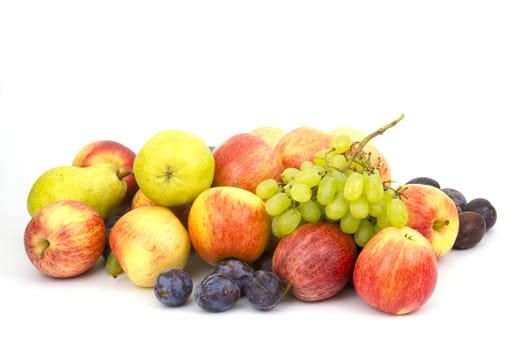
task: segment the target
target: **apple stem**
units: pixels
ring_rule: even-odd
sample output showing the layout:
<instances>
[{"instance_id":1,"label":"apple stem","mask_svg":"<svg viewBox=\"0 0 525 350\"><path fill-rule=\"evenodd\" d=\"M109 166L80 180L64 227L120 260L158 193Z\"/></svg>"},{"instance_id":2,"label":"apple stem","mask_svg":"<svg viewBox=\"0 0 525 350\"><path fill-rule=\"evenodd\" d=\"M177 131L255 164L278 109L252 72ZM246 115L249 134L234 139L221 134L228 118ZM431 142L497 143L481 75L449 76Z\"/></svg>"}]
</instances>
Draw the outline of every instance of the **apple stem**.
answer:
<instances>
[{"instance_id":1,"label":"apple stem","mask_svg":"<svg viewBox=\"0 0 525 350\"><path fill-rule=\"evenodd\" d=\"M117 173L117 177L120 179L122 179L130 175L133 175L133 170L131 169L127 169L129 170L122 171Z\"/></svg>"},{"instance_id":2,"label":"apple stem","mask_svg":"<svg viewBox=\"0 0 525 350\"><path fill-rule=\"evenodd\" d=\"M358 147L354 153L353 154L349 162L348 163L348 168L352 164L361 153L363 149L370 140L379 135L382 135L384 132L398 124L404 117L404 113L403 113L396 119L390 123L385 125L374 132L368 135L360 141Z\"/></svg>"}]
</instances>

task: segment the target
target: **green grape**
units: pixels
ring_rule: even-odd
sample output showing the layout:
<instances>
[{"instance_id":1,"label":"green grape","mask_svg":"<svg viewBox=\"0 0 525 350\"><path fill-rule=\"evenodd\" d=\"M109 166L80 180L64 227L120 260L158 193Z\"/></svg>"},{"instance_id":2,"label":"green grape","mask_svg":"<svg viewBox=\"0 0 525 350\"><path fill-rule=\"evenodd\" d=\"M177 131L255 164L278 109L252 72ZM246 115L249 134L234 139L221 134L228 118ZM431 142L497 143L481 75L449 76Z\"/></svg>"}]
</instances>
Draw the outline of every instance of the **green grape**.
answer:
<instances>
[{"instance_id":1,"label":"green grape","mask_svg":"<svg viewBox=\"0 0 525 350\"><path fill-rule=\"evenodd\" d=\"M349 205L345 198L343 193L339 192L335 196L332 202L326 205L325 210L325 214L328 219L334 220L338 220L342 218L348 211Z\"/></svg>"},{"instance_id":2,"label":"green grape","mask_svg":"<svg viewBox=\"0 0 525 350\"><path fill-rule=\"evenodd\" d=\"M331 175L325 175L321 180L318 186L317 191L317 199L320 204L326 205L330 203L333 199L336 193L337 189L337 185L336 178Z\"/></svg>"},{"instance_id":3,"label":"green grape","mask_svg":"<svg viewBox=\"0 0 525 350\"><path fill-rule=\"evenodd\" d=\"M366 177L364 189L369 202L372 203L376 203L380 201L384 198L384 188L382 180L378 173L374 173L367 176Z\"/></svg>"},{"instance_id":4,"label":"green grape","mask_svg":"<svg viewBox=\"0 0 525 350\"><path fill-rule=\"evenodd\" d=\"M352 141L350 136L346 134L339 134L335 136L334 137L330 142L330 146L336 154L341 154L346 152L350 149L352 142Z\"/></svg>"},{"instance_id":5,"label":"green grape","mask_svg":"<svg viewBox=\"0 0 525 350\"><path fill-rule=\"evenodd\" d=\"M281 176L282 180L286 183L288 183L292 182L295 177L299 172L300 170L296 168L288 167L290 168L286 168L282 171Z\"/></svg>"},{"instance_id":6,"label":"green grape","mask_svg":"<svg viewBox=\"0 0 525 350\"><path fill-rule=\"evenodd\" d=\"M290 208L272 219L276 221L275 226L279 235L283 236L287 235L291 233L298 227L301 222L302 216L299 210L295 208Z\"/></svg>"},{"instance_id":7,"label":"green grape","mask_svg":"<svg viewBox=\"0 0 525 350\"><path fill-rule=\"evenodd\" d=\"M314 164L324 167L328 166L327 165L326 161L328 154L332 151L328 149L326 150L321 150L316 152L314 156Z\"/></svg>"},{"instance_id":8,"label":"green grape","mask_svg":"<svg viewBox=\"0 0 525 350\"><path fill-rule=\"evenodd\" d=\"M376 219L376 224L377 228L381 229L392 226L392 225L390 222L386 213L386 209L385 208L385 212L381 215L375 217Z\"/></svg>"},{"instance_id":9,"label":"green grape","mask_svg":"<svg viewBox=\"0 0 525 350\"><path fill-rule=\"evenodd\" d=\"M294 184L300 183L304 184L311 188L318 185L321 179L321 176L315 167L310 167L312 168L306 168L299 171L296 175L294 179Z\"/></svg>"},{"instance_id":10,"label":"green grape","mask_svg":"<svg viewBox=\"0 0 525 350\"><path fill-rule=\"evenodd\" d=\"M344 195L346 199L350 202L356 201L361 195L364 189L365 175L361 173L357 172L351 172L348 177L345 183L344 190Z\"/></svg>"},{"instance_id":11,"label":"green grape","mask_svg":"<svg viewBox=\"0 0 525 350\"><path fill-rule=\"evenodd\" d=\"M320 221L322 221L325 217L325 211L326 205L321 204L316 198L315 200L313 200L317 205L319 207L321 215Z\"/></svg>"},{"instance_id":12,"label":"green grape","mask_svg":"<svg viewBox=\"0 0 525 350\"><path fill-rule=\"evenodd\" d=\"M361 195L357 200L350 202L349 206L349 210L351 213L355 218L362 219L366 218L369 214L369 204L367 199L365 195Z\"/></svg>"},{"instance_id":13,"label":"green grape","mask_svg":"<svg viewBox=\"0 0 525 350\"><path fill-rule=\"evenodd\" d=\"M408 220L408 211L403 201L399 198L394 198L387 203L386 211L388 219L392 225L399 228L405 226Z\"/></svg>"},{"instance_id":14,"label":"green grape","mask_svg":"<svg viewBox=\"0 0 525 350\"><path fill-rule=\"evenodd\" d=\"M340 170L344 168L346 166L348 162L345 156L341 154L334 154L329 156L328 156L327 160L330 168L334 168Z\"/></svg>"},{"instance_id":15,"label":"green grape","mask_svg":"<svg viewBox=\"0 0 525 350\"><path fill-rule=\"evenodd\" d=\"M300 170L312 167L314 166L314 163L310 161L304 161L301 163Z\"/></svg>"},{"instance_id":16,"label":"green grape","mask_svg":"<svg viewBox=\"0 0 525 350\"><path fill-rule=\"evenodd\" d=\"M298 208L304 220L308 222L316 222L320 221L322 213L321 214L321 209L317 203L312 200L310 200L299 204Z\"/></svg>"},{"instance_id":17,"label":"green grape","mask_svg":"<svg viewBox=\"0 0 525 350\"><path fill-rule=\"evenodd\" d=\"M326 173L326 168L322 166L314 164L313 167L318 173L321 177L325 175Z\"/></svg>"},{"instance_id":18,"label":"green grape","mask_svg":"<svg viewBox=\"0 0 525 350\"><path fill-rule=\"evenodd\" d=\"M369 203L369 215L378 218L376 217L385 216L386 214L386 203L384 199L376 203Z\"/></svg>"},{"instance_id":19,"label":"green grape","mask_svg":"<svg viewBox=\"0 0 525 350\"><path fill-rule=\"evenodd\" d=\"M273 178L269 178L269 179L264 180L257 185L256 190L255 192L257 196L264 200L269 198L275 194L279 189L279 185L277 181Z\"/></svg>"},{"instance_id":20,"label":"green grape","mask_svg":"<svg viewBox=\"0 0 525 350\"><path fill-rule=\"evenodd\" d=\"M312 191L310 187L302 183L294 183L291 188L290 190L290 194L293 200L294 200L301 203L306 202L310 200L312 196Z\"/></svg>"},{"instance_id":21,"label":"green grape","mask_svg":"<svg viewBox=\"0 0 525 350\"><path fill-rule=\"evenodd\" d=\"M267 213L271 216L276 216L280 214L290 207L292 203L291 199L286 193L282 192L278 192L272 196L265 201L265 208Z\"/></svg>"},{"instance_id":22,"label":"green grape","mask_svg":"<svg viewBox=\"0 0 525 350\"><path fill-rule=\"evenodd\" d=\"M342 172L336 169L332 168L327 173L335 178L337 187L336 192L342 192L344 191L344 187L347 180L347 175L346 175Z\"/></svg>"},{"instance_id":23,"label":"green grape","mask_svg":"<svg viewBox=\"0 0 525 350\"><path fill-rule=\"evenodd\" d=\"M278 225L278 216L273 216L271 222L271 231L274 236L279 237L279 238L283 236L283 233L280 232Z\"/></svg>"},{"instance_id":24,"label":"green grape","mask_svg":"<svg viewBox=\"0 0 525 350\"><path fill-rule=\"evenodd\" d=\"M342 231L348 234L352 234L356 232L358 230L360 223L361 219L354 218L351 214L350 212L347 212L340 220L339 224Z\"/></svg>"},{"instance_id":25,"label":"green grape","mask_svg":"<svg viewBox=\"0 0 525 350\"><path fill-rule=\"evenodd\" d=\"M367 242L375 235L376 231L374 225L368 220L361 220L358 230L354 233L354 240L356 244L360 247L364 247Z\"/></svg>"},{"instance_id":26,"label":"green grape","mask_svg":"<svg viewBox=\"0 0 525 350\"><path fill-rule=\"evenodd\" d=\"M384 199L385 203L387 203L393 198L396 196L396 192L395 190L391 188L388 188L384 190Z\"/></svg>"}]
</instances>

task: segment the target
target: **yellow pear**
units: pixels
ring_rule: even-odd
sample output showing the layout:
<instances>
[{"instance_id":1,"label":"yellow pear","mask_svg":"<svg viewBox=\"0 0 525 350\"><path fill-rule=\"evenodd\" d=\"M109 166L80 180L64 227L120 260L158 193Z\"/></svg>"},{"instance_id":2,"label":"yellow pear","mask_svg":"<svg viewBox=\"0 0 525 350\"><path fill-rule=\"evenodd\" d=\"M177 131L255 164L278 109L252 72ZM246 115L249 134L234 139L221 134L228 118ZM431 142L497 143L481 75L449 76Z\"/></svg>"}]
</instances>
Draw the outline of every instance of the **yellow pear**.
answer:
<instances>
[{"instance_id":1,"label":"yellow pear","mask_svg":"<svg viewBox=\"0 0 525 350\"><path fill-rule=\"evenodd\" d=\"M147 197L161 206L171 207L183 205L192 201L203 191L212 185L215 169L215 159L208 145L201 139L195 135L185 131L176 129L168 129L160 132L152 136L142 147L138 152L135 158L133 172L138 185Z\"/></svg>"},{"instance_id":2,"label":"yellow pear","mask_svg":"<svg viewBox=\"0 0 525 350\"><path fill-rule=\"evenodd\" d=\"M75 200L86 203L98 212L105 220L111 213L123 200L127 190L126 182L122 179L115 166L108 164L99 164L87 167L65 166L59 166L48 170L39 176L32 186L28 195L27 202L27 208L30 215L32 216L45 206L59 200Z\"/></svg>"}]
</instances>

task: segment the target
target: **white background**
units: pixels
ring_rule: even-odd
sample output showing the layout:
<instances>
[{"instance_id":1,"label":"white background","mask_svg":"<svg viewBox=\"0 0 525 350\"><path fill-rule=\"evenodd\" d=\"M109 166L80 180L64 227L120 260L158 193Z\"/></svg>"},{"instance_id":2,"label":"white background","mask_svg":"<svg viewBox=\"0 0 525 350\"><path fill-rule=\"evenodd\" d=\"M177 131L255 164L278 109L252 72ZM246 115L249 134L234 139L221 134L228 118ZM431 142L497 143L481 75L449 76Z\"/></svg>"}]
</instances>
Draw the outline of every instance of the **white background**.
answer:
<instances>
[{"instance_id":1,"label":"white background","mask_svg":"<svg viewBox=\"0 0 525 350\"><path fill-rule=\"evenodd\" d=\"M523 251L521 155L524 140L517 124L525 115L525 54L523 48L524 12L519 1L296 1L17 1L0 1L0 210L2 231L0 236L1 346L65 349L185 347L241 348L372 348L437 349L485 346L510 348L523 348ZM151 290L136 288L123 276L115 280L105 274L101 265L82 277L63 281L45 278L28 262L23 247L23 232L29 218L24 202L34 179L50 167L70 164L79 148L94 140L113 139L137 151L150 136L164 129L178 128L193 132L214 146L231 135L265 125L278 126L288 129L308 125L329 131L337 127L354 127L368 133L398 117L403 112L406 119L375 141L390 162L394 179L401 183L415 176L433 176L444 187L456 187L468 197L487 197L498 209L498 222L477 247L466 251L453 251L440 260L439 282L430 300L416 313L401 317L388 316L367 307L350 289L329 301L308 304L289 299L269 313L256 312L244 300L227 313L211 314L201 311L192 301L182 308L166 309L157 302ZM194 258L188 269L198 274L206 269Z\"/></svg>"}]
</instances>

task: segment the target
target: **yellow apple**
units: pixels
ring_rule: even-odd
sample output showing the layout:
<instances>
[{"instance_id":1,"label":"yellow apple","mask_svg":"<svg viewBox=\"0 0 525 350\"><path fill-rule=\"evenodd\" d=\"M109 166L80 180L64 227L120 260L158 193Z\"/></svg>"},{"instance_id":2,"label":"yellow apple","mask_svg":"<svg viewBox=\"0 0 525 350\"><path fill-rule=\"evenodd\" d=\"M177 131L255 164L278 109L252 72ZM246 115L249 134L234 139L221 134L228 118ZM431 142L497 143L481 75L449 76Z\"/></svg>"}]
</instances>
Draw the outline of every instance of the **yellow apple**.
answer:
<instances>
[{"instance_id":1,"label":"yellow apple","mask_svg":"<svg viewBox=\"0 0 525 350\"><path fill-rule=\"evenodd\" d=\"M137 153L133 167L135 178L140 189L152 200L160 205L168 207L178 206L191 202L203 191L212 185L215 167L215 160L209 147L203 140L191 133L176 129L168 129L160 132L151 137L141 148Z\"/></svg>"},{"instance_id":2,"label":"yellow apple","mask_svg":"<svg viewBox=\"0 0 525 350\"><path fill-rule=\"evenodd\" d=\"M280 127L266 126L261 126L250 131L249 133L256 135L263 139L270 147L275 148L275 146L280 139L286 132L286 130Z\"/></svg>"},{"instance_id":3,"label":"yellow apple","mask_svg":"<svg viewBox=\"0 0 525 350\"><path fill-rule=\"evenodd\" d=\"M143 191L139 188L133 197L131 202L130 209L134 209L147 206L158 206L159 204L154 202L145 195ZM191 208L192 202L191 202L178 206L168 208L176 215L187 229L187 222L189 210Z\"/></svg>"},{"instance_id":4,"label":"yellow apple","mask_svg":"<svg viewBox=\"0 0 525 350\"><path fill-rule=\"evenodd\" d=\"M184 268L189 258L191 250L191 245L188 232L181 222L170 209L160 206L146 206L129 211L119 218L112 228L109 239L111 250L131 282L140 287L153 287L158 276L162 271L168 268Z\"/></svg>"}]
</instances>

